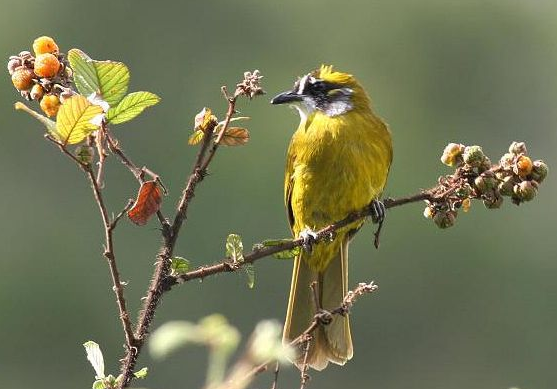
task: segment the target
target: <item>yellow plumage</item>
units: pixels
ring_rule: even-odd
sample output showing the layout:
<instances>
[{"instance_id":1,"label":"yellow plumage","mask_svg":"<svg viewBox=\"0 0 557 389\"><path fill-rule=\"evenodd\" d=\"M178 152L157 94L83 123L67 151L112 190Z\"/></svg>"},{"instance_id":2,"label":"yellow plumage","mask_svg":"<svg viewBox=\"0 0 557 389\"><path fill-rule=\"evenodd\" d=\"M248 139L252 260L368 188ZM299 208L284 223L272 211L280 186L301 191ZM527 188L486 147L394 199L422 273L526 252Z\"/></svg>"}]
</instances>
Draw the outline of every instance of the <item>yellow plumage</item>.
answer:
<instances>
[{"instance_id":1,"label":"yellow plumage","mask_svg":"<svg viewBox=\"0 0 557 389\"><path fill-rule=\"evenodd\" d=\"M363 89L352 75L334 71L331 66L324 66L309 75L315 84L323 82L325 91L314 92L316 101L326 101L314 109L303 91L304 85L297 85L298 93L289 92L305 106L300 109L302 120L290 143L285 174L285 202L293 234L297 237L305 229L317 230L345 217L351 212L362 208L379 197L385 185L392 158L391 137L386 125L372 112L369 99ZM322 308L331 309L339 306L348 288L348 243L352 234L362 225L360 221L339 230L333 242L317 244L310 253L304 252L295 260L284 335L285 343L295 339L310 323L315 313L309 286L312 281L318 281ZM342 365L353 355L348 318L336 317L330 325L319 329L312 343L308 360L311 367L321 370L326 367L329 361ZM342 94L342 99L336 100L335 94ZM340 108L336 110L333 104L337 102Z\"/></svg>"}]
</instances>

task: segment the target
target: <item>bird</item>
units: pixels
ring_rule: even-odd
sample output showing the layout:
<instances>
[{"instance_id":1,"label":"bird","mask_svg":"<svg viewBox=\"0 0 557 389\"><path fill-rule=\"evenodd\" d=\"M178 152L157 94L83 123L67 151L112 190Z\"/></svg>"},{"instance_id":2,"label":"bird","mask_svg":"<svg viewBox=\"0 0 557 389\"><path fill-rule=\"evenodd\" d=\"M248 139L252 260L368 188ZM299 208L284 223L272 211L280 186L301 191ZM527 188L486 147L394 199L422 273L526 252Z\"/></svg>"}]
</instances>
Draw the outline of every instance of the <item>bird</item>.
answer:
<instances>
[{"instance_id":1,"label":"bird","mask_svg":"<svg viewBox=\"0 0 557 389\"><path fill-rule=\"evenodd\" d=\"M338 230L331 242L315 243L315 231L342 219L352 212L370 205L374 212L372 219L382 222L386 210L380 198L386 183L393 155L391 133L386 123L373 112L370 97L353 75L335 70L331 64L322 66L297 79L292 90L281 93L271 100L271 104L287 104L296 108L300 116L300 124L291 139L287 154L284 184L284 198L289 224L294 237L303 237L305 247L294 259L291 286L283 334L283 344L289 344L296 339L309 327L318 309L329 310L339 307L348 291L348 244L364 222L360 220ZM306 355L299 349L292 362L300 369L308 366L316 370L324 370L330 362L343 366L354 354L348 315L334 315L330 324L321 326L314 332ZM317 297L309 286L315 282Z\"/></svg>"}]
</instances>

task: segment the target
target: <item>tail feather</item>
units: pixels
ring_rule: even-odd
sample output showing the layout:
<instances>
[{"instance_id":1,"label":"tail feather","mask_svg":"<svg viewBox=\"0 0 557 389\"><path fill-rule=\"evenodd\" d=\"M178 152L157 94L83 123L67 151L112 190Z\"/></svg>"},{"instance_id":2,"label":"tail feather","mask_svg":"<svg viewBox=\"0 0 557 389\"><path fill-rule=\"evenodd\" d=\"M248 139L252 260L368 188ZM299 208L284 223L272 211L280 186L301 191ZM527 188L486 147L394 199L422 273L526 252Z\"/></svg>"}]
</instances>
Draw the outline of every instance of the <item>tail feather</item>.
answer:
<instances>
[{"instance_id":1,"label":"tail feather","mask_svg":"<svg viewBox=\"0 0 557 389\"><path fill-rule=\"evenodd\" d=\"M283 343L289 343L300 335L309 325L314 317L315 311L312 293L310 286L312 282L317 281L320 293L320 306L327 310L331 310L339 306L348 290L348 239L341 243L339 252L323 272L317 272L309 267L304 256L309 254L303 253L295 259L293 271L289 302L283 336ZM352 358L353 350L348 317L335 315L332 321L329 325L316 329L308 354L307 362L314 370L323 370L331 362L342 365ZM303 353L299 353L294 363L300 368L303 363Z\"/></svg>"}]
</instances>

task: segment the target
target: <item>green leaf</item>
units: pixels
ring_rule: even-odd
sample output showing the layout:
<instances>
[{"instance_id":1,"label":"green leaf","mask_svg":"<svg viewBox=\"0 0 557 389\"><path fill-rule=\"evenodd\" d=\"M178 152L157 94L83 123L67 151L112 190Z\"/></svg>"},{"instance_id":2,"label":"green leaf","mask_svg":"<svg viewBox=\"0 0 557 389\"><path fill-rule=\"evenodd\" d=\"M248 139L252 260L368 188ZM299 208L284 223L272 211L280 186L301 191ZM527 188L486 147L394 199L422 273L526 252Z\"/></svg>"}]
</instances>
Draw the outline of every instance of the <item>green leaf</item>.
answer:
<instances>
[{"instance_id":1,"label":"green leaf","mask_svg":"<svg viewBox=\"0 0 557 389\"><path fill-rule=\"evenodd\" d=\"M94 382L92 386L92 389L105 389L106 387L103 379L100 379L95 381Z\"/></svg>"},{"instance_id":2,"label":"green leaf","mask_svg":"<svg viewBox=\"0 0 557 389\"><path fill-rule=\"evenodd\" d=\"M149 92L133 92L124 97L118 104L117 106L109 109L107 113L107 119L110 123L115 124L123 123L132 119L139 115L145 108L152 106L158 103L160 99L157 95Z\"/></svg>"},{"instance_id":3,"label":"green leaf","mask_svg":"<svg viewBox=\"0 0 557 389\"><path fill-rule=\"evenodd\" d=\"M173 257L171 260L171 275L174 276L178 276L184 274L188 272L190 268L190 261L184 258L180 257Z\"/></svg>"},{"instance_id":4,"label":"green leaf","mask_svg":"<svg viewBox=\"0 0 557 389\"><path fill-rule=\"evenodd\" d=\"M127 92L130 76L129 70L126 65L120 62L110 61L97 61L92 59L86 54L80 50L76 49L71 49L68 53L68 58L71 67L74 73L74 81L78 90L82 95L89 96L93 94L97 94L112 107L117 105Z\"/></svg>"},{"instance_id":5,"label":"green leaf","mask_svg":"<svg viewBox=\"0 0 557 389\"><path fill-rule=\"evenodd\" d=\"M57 115L56 128L57 137L65 144L75 144L80 142L86 138L90 133L98 129L98 125L92 122L92 120L103 113L102 107L96 105L92 105L84 96L78 95L74 95L62 104Z\"/></svg>"},{"instance_id":6,"label":"green leaf","mask_svg":"<svg viewBox=\"0 0 557 389\"><path fill-rule=\"evenodd\" d=\"M247 282L250 289L253 289L255 285L255 268L253 264L251 263L247 263L244 267L248 280Z\"/></svg>"},{"instance_id":7,"label":"green leaf","mask_svg":"<svg viewBox=\"0 0 557 389\"><path fill-rule=\"evenodd\" d=\"M22 110L26 112L42 123L46 128L48 132L52 134L56 134L56 123L48 118L42 115L31 109L24 104L20 102L16 102L13 107L17 110Z\"/></svg>"},{"instance_id":8,"label":"green leaf","mask_svg":"<svg viewBox=\"0 0 557 389\"><path fill-rule=\"evenodd\" d=\"M108 61L95 61L94 64L99 82L101 98L105 101L112 107L117 105L125 95L127 91L129 83L130 75L129 71L126 65L120 62Z\"/></svg>"},{"instance_id":9,"label":"green leaf","mask_svg":"<svg viewBox=\"0 0 557 389\"><path fill-rule=\"evenodd\" d=\"M233 262L237 263L241 263L244 261L243 252L243 244L240 236L236 234L229 234L226 241L226 256L230 258Z\"/></svg>"},{"instance_id":10,"label":"green leaf","mask_svg":"<svg viewBox=\"0 0 557 389\"><path fill-rule=\"evenodd\" d=\"M288 250L281 251L277 253L273 254L273 257L277 259L292 259L299 255L301 250L300 247L295 247ZM292 239L268 239L270 240L265 240L260 244L265 247L270 247L280 245L286 243L292 242Z\"/></svg>"},{"instance_id":11,"label":"green leaf","mask_svg":"<svg viewBox=\"0 0 557 389\"><path fill-rule=\"evenodd\" d=\"M96 379L101 379L105 378L104 369L104 361L102 352L98 344L93 341L88 341L83 344L87 355L87 358L93 367L95 371L96 375Z\"/></svg>"},{"instance_id":12,"label":"green leaf","mask_svg":"<svg viewBox=\"0 0 557 389\"><path fill-rule=\"evenodd\" d=\"M68 53L68 59L73 72L73 76L76 87L80 94L87 96L96 93L100 93L100 86L94 62L89 56L79 49L71 49Z\"/></svg>"},{"instance_id":13,"label":"green leaf","mask_svg":"<svg viewBox=\"0 0 557 389\"><path fill-rule=\"evenodd\" d=\"M140 379L144 379L147 377L148 373L148 367L144 367L138 371L133 373L136 378Z\"/></svg>"},{"instance_id":14,"label":"green leaf","mask_svg":"<svg viewBox=\"0 0 557 389\"><path fill-rule=\"evenodd\" d=\"M161 359L166 357L171 353L188 345L194 343L199 343L199 332L197 326L192 323L184 321L171 321L164 324L160 327L151 335L149 345L150 354L157 359Z\"/></svg>"},{"instance_id":15,"label":"green leaf","mask_svg":"<svg viewBox=\"0 0 557 389\"><path fill-rule=\"evenodd\" d=\"M204 131L202 130L195 130L193 134L189 137L188 142L189 145L195 145L202 141L204 135Z\"/></svg>"}]
</instances>

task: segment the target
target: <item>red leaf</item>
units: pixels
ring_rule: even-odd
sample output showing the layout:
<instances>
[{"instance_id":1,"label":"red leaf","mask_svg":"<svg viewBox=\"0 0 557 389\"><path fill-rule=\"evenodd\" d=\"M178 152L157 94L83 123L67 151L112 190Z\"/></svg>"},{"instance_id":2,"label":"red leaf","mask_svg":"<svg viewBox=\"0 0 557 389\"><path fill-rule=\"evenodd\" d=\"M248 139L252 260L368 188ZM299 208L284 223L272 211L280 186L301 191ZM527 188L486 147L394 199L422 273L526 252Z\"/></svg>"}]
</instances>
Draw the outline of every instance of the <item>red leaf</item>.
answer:
<instances>
[{"instance_id":1,"label":"red leaf","mask_svg":"<svg viewBox=\"0 0 557 389\"><path fill-rule=\"evenodd\" d=\"M155 181L149 181L142 184L139 190L137 198L134 204L127 214L131 221L140 226L145 225L150 217L160 209L160 205L162 201L162 195L161 190Z\"/></svg>"}]
</instances>

